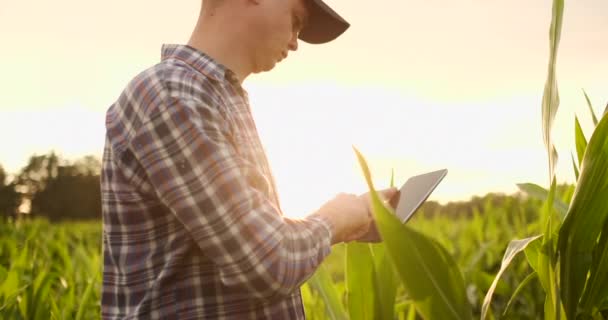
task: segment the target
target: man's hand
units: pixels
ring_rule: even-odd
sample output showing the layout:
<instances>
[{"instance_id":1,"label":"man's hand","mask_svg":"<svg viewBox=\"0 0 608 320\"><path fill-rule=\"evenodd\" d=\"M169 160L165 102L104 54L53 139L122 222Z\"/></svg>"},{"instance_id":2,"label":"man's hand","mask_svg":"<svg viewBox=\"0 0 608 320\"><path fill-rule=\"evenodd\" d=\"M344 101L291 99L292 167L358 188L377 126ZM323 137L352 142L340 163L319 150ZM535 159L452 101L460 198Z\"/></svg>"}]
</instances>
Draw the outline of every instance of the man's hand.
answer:
<instances>
[{"instance_id":1,"label":"man's hand","mask_svg":"<svg viewBox=\"0 0 608 320\"><path fill-rule=\"evenodd\" d=\"M381 237L376 225L375 221L372 222L367 231L360 234L354 234L348 237L349 241L370 242L376 243L382 241ZM397 205L399 198L399 191L395 188L390 188L385 190L379 191L379 195L391 208L395 209ZM370 193L369 192L360 196L368 200L367 201L369 210L371 216L371 214L373 205Z\"/></svg>"},{"instance_id":2,"label":"man's hand","mask_svg":"<svg viewBox=\"0 0 608 320\"><path fill-rule=\"evenodd\" d=\"M329 220L332 225L334 234L332 240L332 244L343 242L347 242L360 239L367 234L373 224L373 219L371 213L371 198L368 193L359 196L351 194L342 193L322 206L318 211L319 215ZM394 188L390 188L379 192L382 198L389 199L398 191Z\"/></svg>"}]
</instances>

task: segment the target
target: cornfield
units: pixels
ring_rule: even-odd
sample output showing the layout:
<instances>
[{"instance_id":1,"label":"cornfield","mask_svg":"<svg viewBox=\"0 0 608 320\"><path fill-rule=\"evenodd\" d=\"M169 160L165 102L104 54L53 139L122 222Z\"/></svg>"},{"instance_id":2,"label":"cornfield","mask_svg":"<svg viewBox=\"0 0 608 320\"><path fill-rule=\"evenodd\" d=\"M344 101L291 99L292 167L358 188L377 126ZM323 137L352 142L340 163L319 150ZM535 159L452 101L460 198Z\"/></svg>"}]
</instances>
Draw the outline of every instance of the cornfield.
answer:
<instances>
[{"instance_id":1,"label":"cornfield","mask_svg":"<svg viewBox=\"0 0 608 320\"><path fill-rule=\"evenodd\" d=\"M100 317L101 267L101 223L68 223L52 225L42 219L34 221L0 223L0 319L95 319Z\"/></svg>"},{"instance_id":2,"label":"cornfield","mask_svg":"<svg viewBox=\"0 0 608 320\"><path fill-rule=\"evenodd\" d=\"M0 319L98 319L100 308L101 266L101 224L97 222L52 224L44 220L0 222ZM408 226L434 239L449 252L464 275L468 302L472 307L474 313L479 313L484 296L498 270L505 244L511 239L525 236L541 230L537 219L543 202L532 197L506 197L502 200L489 195L473 212L453 217L437 212L426 212L424 208ZM384 285L394 284L393 298L384 295L384 302L395 301L384 310L390 310L390 315L376 317L363 310L347 309L345 304L347 287L353 290L352 286L357 283L357 278L366 279L365 270L345 281L348 274L345 270L345 258L354 254L349 246L368 247L356 243L334 246L330 255L317 272L302 288L306 313L309 319L351 319L406 318L415 309L404 288L395 277ZM533 281L517 296L510 301L511 293L531 270L524 258L517 259L503 277L497 288L493 305L502 308L510 302L509 314L524 319L532 319L538 314L542 314L543 301L538 299L543 292L539 282ZM366 301L372 301L370 294L374 293L391 294L384 288L363 293L359 298ZM560 190L562 200L568 202L573 190L570 186ZM379 254L383 244L373 244L370 249ZM393 275L392 270L384 271L388 276Z\"/></svg>"},{"instance_id":3,"label":"cornfield","mask_svg":"<svg viewBox=\"0 0 608 320\"><path fill-rule=\"evenodd\" d=\"M354 149L374 201L373 213L383 242L378 244L352 243L334 246L331 254L302 288L306 313L309 319L569 319L608 319L608 169L608 117L604 114L598 118L588 96L583 93L596 128L589 139L585 137L577 117L574 124L575 154L570 155L577 180L574 186L560 186L556 184L555 164L558 158L551 136L553 121L559 105L556 69L564 5L563 0L554 0L549 37L550 54L542 104L542 130L548 158L548 181L546 187L527 183L520 184L520 195L505 197L499 204L490 197L470 214L451 216L423 211L411 222L403 226L378 197L364 155ZM51 224L42 220L0 222L0 319L97 319L100 314L101 257L101 226L100 222Z\"/></svg>"}]
</instances>

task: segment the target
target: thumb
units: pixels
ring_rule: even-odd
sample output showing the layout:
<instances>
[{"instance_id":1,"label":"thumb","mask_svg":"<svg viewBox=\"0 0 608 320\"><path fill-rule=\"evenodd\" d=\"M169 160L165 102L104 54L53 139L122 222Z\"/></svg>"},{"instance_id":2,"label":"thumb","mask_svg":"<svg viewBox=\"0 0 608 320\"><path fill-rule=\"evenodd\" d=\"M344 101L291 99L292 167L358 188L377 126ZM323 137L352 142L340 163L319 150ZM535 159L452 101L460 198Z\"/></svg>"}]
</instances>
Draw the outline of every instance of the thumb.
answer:
<instances>
[{"instance_id":1,"label":"thumb","mask_svg":"<svg viewBox=\"0 0 608 320\"><path fill-rule=\"evenodd\" d=\"M389 200L397 194L398 190L397 188L393 187L379 191L379 193L385 200Z\"/></svg>"},{"instance_id":2,"label":"thumb","mask_svg":"<svg viewBox=\"0 0 608 320\"><path fill-rule=\"evenodd\" d=\"M399 191L396 187L392 187L387 189L380 191L382 199L383 197L384 199L383 200L394 209L397 205L399 198Z\"/></svg>"},{"instance_id":3,"label":"thumb","mask_svg":"<svg viewBox=\"0 0 608 320\"><path fill-rule=\"evenodd\" d=\"M393 187L392 187L385 189L376 191L382 201L388 201L393 202L389 200L394 200L399 192L398 188ZM366 193L361 195L362 198L367 198L371 205L371 194L372 193L368 192Z\"/></svg>"}]
</instances>

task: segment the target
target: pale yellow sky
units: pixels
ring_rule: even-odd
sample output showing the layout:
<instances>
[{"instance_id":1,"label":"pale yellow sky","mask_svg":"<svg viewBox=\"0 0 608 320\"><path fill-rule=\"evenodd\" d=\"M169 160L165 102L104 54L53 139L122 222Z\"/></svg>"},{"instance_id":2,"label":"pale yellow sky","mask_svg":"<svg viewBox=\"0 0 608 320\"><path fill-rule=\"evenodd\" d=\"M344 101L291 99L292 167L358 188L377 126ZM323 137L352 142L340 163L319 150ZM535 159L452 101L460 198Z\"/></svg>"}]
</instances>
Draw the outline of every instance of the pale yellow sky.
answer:
<instances>
[{"instance_id":1,"label":"pale yellow sky","mask_svg":"<svg viewBox=\"0 0 608 320\"><path fill-rule=\"evenodd\" d=\"M270 73L253 76L244 84L250 92L254 113L276 175L286 213L302 216L339 191L358 192L366 190L350 145L357 145L369 158L379 184L386 183L391 167L395 167L399 183L414 174L445 167L451 171L430 199L445 201L462 199L492 191L514 192L516 183L530 181L547 185L547 162L542 143L540 105L547 65L551 1L472 1L386 0L382 1L328 0L353 25L341 38L325 46L300 45L300 50ZM34 0L0 0L0 164L16 173L34 152L43 153L53 148L69 157L102 152L104 113L131 77L159 60L161 43L185 43L194 24L200 5L198 0L172 2L153 0L118 1ZM587 134L592 128L580 88L585 88L600 113L608 101L608 1L601 0L566 1L563 31L558 60L558 80L562 102L555 126L555 138L560 156L557 179L572 181L570 157L574 111L580 114Z\"/></svg>"}]
</instances>

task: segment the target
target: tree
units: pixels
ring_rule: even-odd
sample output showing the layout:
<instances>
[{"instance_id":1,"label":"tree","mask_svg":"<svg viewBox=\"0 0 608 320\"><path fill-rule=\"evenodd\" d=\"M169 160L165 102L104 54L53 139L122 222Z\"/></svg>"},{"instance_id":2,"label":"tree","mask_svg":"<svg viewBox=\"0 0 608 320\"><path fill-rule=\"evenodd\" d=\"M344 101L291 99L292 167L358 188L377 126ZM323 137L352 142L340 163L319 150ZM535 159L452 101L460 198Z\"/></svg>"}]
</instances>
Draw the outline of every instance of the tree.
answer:
<instances>
[{"instance_id":1,"label":"tree","mask_svg":"<svg viewBox=\"0 0 608 320\"><path fill-rule=\"evenodd\" d=\"M34 216L45 216L54 221L69 219L88 219L101 217L101 207L99 174L101 166L100 161L92 156L87 156L78 160L72 164L53 153L30 157L29 163L23 168L17 178L18 187L23 190L25 198L31 202L31 208L30 213Z\"/></svg>"},{"instance_id":2,"label":"tree","mask_svg":"<svg viewBox=\"0 0 608 320\"><path fill-rule=\"evenodd\" d=\"M20 193L16 191L16 185L13 183L7 183L7 175L2 166L0 166L0 217L5 217L16 216L18 208L21 202L21 197Z\"/></svg>"},{"instance_id":3,"label":"tree","mask_svg":"<svg viewBox=\"0 0 608 320\"><path fill-rule=\"evenodd\" d=\"M95 219L101 217L101 205L99 175L79 173L77 168L73 166L60 166L58 171L58 175L47 182L45 188L35 193L32 199L32 214L44 215L52 221L68 219Z\"/></svg>"}]
</instances>

